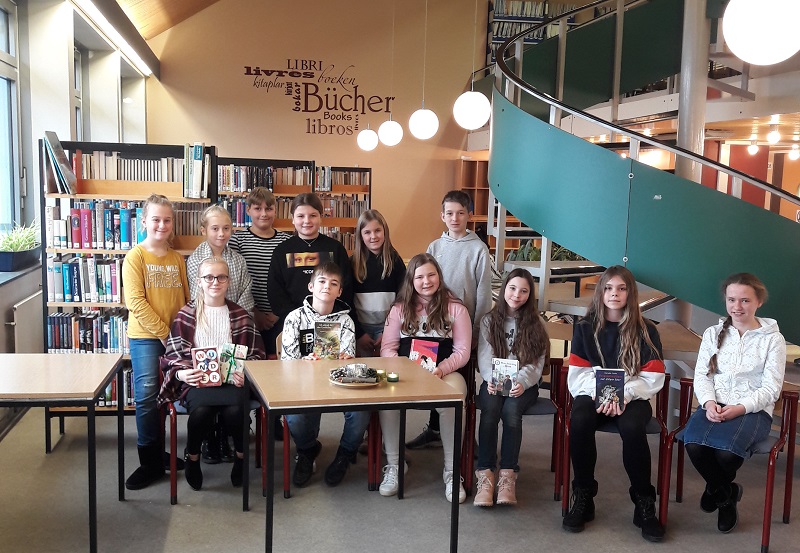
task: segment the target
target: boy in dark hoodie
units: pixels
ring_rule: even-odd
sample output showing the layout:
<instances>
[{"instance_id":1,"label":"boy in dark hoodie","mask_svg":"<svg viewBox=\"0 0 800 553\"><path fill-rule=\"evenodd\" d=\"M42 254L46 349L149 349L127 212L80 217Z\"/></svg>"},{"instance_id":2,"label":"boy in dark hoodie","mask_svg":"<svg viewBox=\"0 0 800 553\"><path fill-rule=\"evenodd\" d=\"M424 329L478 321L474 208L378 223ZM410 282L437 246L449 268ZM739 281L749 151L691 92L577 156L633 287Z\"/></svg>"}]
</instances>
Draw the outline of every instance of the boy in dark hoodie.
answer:
<instances>
[{"instance_id":1,"label":"boy in dark hoodie","mask_svg":"<svg viewBox=\"0 0 800 553\"><path fill-rule=\"evenodd\" d=\"M342 270L334 262L326 262L316 266L307 287L311 294L304 299L303 305L286 316L283 328L281 355L281 360L302 359L317 360L313 347L316 322L340 323L341 327L339 338L339 359L349 359L355 356L355 326L349 315L350 306L338 298L342 295ZM321 413L289 415L285 417L296 446L297 454L293 481L300 488L308 483L315 469L315 460L322 448L318 439ZM370 413L366 411L344 412L345 423L339 447L334 460L326 469L325 480L329 486L336 486L342 481L351 463L355 462L356 454L369 422Z\"/></svg>"}]
</instances>

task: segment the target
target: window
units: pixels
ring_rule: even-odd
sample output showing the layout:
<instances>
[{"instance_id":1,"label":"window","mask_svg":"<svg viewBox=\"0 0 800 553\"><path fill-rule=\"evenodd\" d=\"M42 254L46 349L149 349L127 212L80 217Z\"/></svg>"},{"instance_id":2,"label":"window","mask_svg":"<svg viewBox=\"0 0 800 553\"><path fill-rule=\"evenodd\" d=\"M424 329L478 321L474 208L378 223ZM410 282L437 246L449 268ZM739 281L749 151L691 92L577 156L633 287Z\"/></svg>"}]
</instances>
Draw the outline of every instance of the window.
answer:
<instances>
[{"instance_id":1,"label":"window","mask_svg":"<svg viewBox=\"0 0 800 553\"><path fill-rule=\"evenodd\" d=\"M12 228L15 221L20 221L20 212L21 206L19 180L19 170L20 162L19 147L17 86L18 76L18 64L16 56L16 6L8 0L0 0L0 232Z\"/></svg>"}]
</instances>

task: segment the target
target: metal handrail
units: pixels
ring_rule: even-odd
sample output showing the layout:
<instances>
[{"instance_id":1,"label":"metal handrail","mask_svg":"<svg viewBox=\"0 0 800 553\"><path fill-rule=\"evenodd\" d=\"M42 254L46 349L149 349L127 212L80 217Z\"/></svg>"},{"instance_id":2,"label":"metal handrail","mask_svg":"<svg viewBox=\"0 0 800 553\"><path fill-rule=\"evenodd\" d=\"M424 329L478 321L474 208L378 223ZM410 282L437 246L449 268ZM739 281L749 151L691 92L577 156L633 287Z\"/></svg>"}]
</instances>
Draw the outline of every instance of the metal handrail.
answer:
<instances>
[{"instance_id":1,"label":"metal handrail","mask_svg":"<svg viewBox=\"0 0 800 553\"><path fill-rule=\"evenodd\" d=\"M631 148L638 147L638 143L646 143L725 174L734 179L738 179L800 207L800 198L769 183L693 152L677 146L672 146L656 139L616 125L598 117L570 106L548 94L540 91L517 75L509 68L504 59L511 45L532 32L552 24L564 22L569 18L581 12L614 0L597 0L593 2L535 24L507 39L497 51L495 66L496 87L500 85L503 77L531 96L550 105L551 110L559 110L595 124L613 133L622 134L631 137ZM626 9L649 0L627 4ZM601 16L604 17L616 12L616 9Z\"/></svg>"}]
</instances>

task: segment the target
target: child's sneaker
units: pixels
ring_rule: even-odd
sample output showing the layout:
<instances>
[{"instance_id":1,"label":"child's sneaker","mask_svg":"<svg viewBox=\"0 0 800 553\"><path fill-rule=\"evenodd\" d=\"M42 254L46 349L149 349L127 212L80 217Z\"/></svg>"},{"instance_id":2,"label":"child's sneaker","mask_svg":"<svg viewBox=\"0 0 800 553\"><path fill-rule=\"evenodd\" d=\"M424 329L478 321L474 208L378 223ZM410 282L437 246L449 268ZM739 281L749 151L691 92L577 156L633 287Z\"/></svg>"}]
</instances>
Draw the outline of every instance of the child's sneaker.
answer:
<instances>
[{"instance_id":1,"label":"child's sneaker","mask_svg":"<svg viewBox=\"0 0 800 553\"><path fill-rule=\"evenodd\" d=\"M387 497L397 495L399 482L398 481L398 465L386 465L383 469L384 476L379 488L380 495Z\"/></svg>"},{"instance_id":2,"label":"child's sneaker","mask_svg":"<svg viewBox=\"0 0 800 553\"><path fill-rule=\"evenodd\" d=\"M426 425L420 434L412 440L406 442L405 447L408 449L418 449L427 448L442 447L442 443L440 433L439 431L431 429Z\"/></svg>"},{"instance_id":3,"label":"child's sneaker","mask_svg":"<svg viewBox=\"0 0 800 553\"><path fill-rule=\"evenodd\" d=\"M453 488L453 471L445 469L443 473L443 480L445 484L445 493L446 499L450 502L452 502ZM466 492L463 486L463 477L459 483L458 500L459 503L464 503L466 496Z\"/></svg>"}]
</instances>

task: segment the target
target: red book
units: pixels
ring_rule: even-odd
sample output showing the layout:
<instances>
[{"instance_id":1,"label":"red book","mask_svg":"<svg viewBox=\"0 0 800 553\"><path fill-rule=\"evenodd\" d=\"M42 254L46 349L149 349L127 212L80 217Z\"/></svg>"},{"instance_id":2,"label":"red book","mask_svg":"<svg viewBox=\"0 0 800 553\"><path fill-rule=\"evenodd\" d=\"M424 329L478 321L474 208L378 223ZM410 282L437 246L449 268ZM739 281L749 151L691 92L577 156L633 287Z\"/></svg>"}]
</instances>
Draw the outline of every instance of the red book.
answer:
<instances>
[{"instance_id":1,"label":"red book","mask_svg":"<svg viewBox=\"0 0 800 553\"><path fill-rule=\"evenodd\" d=\"M81 222L80 209L76 207L71 207L70 212L71 244L71 248L76 248L80 249L82 243Z\"/></svg>"},{"instance_id":2,"label":"red book","mask_svg":"<svg viewBox=\"0 0 800 553\"><path fill-rule=\"evenodd\" d=\"M80 207L80 224L82 244L82 249L92 249L92 230L93 226L91 209L87 207Z\"/></svg>"},{"instance_id":3,"label":"red book","mask_svg":"<svg viewBox=\"0 0 800 553\"><path fill-rule=\"evenodd\" d=\"M119 302L121 301L119 289L119 276L120 272L119 263L119 259L115 258L110 265L111 286L112 302Z\"/></svg>"}]
</instances>

